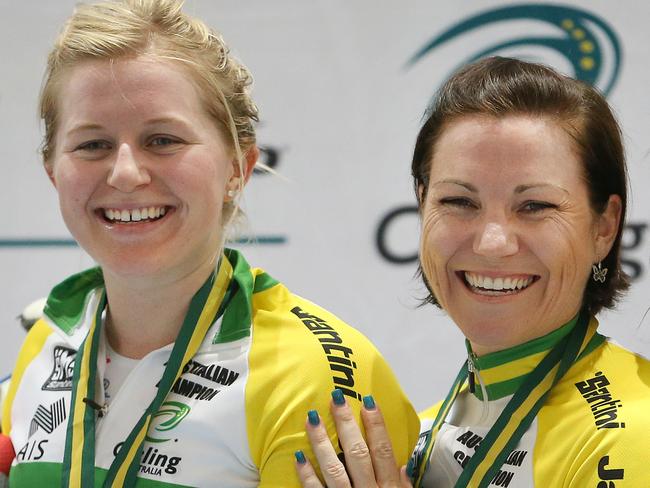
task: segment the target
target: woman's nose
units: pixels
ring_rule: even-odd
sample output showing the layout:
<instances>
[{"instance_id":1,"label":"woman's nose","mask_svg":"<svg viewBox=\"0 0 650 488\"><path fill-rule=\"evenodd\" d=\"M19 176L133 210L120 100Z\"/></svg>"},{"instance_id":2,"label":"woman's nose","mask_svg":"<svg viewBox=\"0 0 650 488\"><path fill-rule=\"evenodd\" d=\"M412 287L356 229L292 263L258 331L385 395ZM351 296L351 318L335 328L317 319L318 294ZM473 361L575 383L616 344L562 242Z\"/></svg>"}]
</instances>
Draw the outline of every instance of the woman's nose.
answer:
<instances>
[{"instance_id":1,"label":"woman's nose","mask_svg":"<svg viewBox=\"0 0 650 488\"><path fill-rule=\"evenodd\" d=\"M486 223L478 233L474 243L474 253L488 257L505 257L513 255L517 253L519 249L517 236L509 223L504 221L492 221Z\"/></svg>"},{"instance_id":2,"label":"woman's nose","mask_svg":"<svg viewBox=\"0 0 650 488\"><path fill-rule=\"evenodd\" d=\"M107 180L109 185L125 193L130 193L143 186L147 185L151 180L149 173L146 169L137 159L131 146L126 143L124 143L119 146Z\"/></svg>"}]
</instances>

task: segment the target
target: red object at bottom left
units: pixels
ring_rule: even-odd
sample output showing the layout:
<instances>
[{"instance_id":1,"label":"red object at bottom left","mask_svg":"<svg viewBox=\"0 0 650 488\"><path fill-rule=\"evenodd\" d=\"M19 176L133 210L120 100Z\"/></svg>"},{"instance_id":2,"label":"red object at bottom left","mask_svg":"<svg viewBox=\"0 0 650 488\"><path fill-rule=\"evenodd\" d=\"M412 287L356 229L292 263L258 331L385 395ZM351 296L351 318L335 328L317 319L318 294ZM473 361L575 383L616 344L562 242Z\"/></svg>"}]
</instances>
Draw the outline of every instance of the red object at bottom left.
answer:
<instances>
[{"instance_id":1,"label":"red object at bottom left","mask_svg":"<svg viewBox=\"0 0 650 488\"><path fill-rule=\"evenodd\" d=\"M8 435L0 434L0 472L6 476L8 476L9 472L12 462L15 457L15 453L11 439ZM0 475L0 486L2 486L2 479L2 475Z\"/></svg>"}]
</instances>

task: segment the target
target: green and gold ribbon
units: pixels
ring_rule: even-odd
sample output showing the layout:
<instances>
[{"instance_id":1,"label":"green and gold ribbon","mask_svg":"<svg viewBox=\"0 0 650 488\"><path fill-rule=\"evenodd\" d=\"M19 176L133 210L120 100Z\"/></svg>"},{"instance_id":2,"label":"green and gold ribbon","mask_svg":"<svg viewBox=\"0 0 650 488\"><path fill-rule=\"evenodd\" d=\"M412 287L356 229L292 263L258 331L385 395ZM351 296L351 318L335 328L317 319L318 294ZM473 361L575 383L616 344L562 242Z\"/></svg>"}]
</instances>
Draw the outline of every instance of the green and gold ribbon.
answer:
<instances>
[{"instance_id":1,"label":"green and gold ribbon","mask_svg":"<svg viewBox=\"0 0 650 488\"><path fill-rule=\"evenodd\" d=\"M233 277L233 269L228 259L222 256L217 274L213 273L193 297L159 384L156 395L130 433L110 466L103 486L114 488L134 485L139 469L143 443L153 416L159 409L176 380L180 377L184 366L197 352L209 329L223 312L225 303L224 298ZM78 351L75 363L70 416L68 422L63 467L62 488L95 488L95 421L96 411L89 404L94 403L95 389L97 381L97 360L102 323L102 314L106 304L106 296L104 292L97 308L93 322L85 339Z\"/></svg>"},{"instance_id":2,"label":"green and gold ribbon","mask_svg":"<svg viewBox=\"0 0 650 488\"><path fill-rule=\"evenodd\" d=\"M560 340L528 375L508 403L499 417L481 442L464 469L455 485L456 488L466 487L483 488L488 486L503 464L509 453L513 450L536 416L553 386L559 381L573 364L604 341L604 337L596 333L596 321L590 322L589 314L583 311L579 316L576 324L572 331ZM444 422L457 396L462 389L468 377L468 360L463 365L449 393L443 403L430 430L426 434L423 447L409 462L408 470L415 487L420 487L430 459L436 436Z\"/></svg>"}]
</instances>

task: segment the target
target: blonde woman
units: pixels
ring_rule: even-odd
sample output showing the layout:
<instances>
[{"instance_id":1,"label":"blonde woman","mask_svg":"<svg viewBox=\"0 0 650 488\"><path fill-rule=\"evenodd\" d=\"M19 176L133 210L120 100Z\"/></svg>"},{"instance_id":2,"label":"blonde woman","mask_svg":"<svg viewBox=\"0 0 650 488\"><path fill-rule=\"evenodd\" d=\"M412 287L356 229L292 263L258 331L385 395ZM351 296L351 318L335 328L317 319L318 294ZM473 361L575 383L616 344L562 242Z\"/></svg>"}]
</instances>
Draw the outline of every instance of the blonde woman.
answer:
<instances>
[{"instance_id":1,"label":"blonde woman","mask_svg":"<svg viewBox=\"0 0 650 488\"><path fill-rule=\"evenodd\" d=\"M253 124L258 114L248 92L250 74L230 53L220 37L198 20L185 16L177 0L127 0L79 6L66 24L49 57L40 108L46 131L43 149L44 168L57 191L64 220L75 239L100 266L69 277L50 292L43 318L32 328L21 350L4 406L2 431L10 435L17 455L10 473L11 487L178 486L299 486L290 457L304 442L303 411L324 409L332 395L335 401L347 400L358 414L362 392L371 392L383 403L400 461L404 462L417 437L418 420L383 359L360 334L323 309L295 295L263 270L250 267L240 253L224 248L224 228L233 220L242 191L258 158ZM314 423L331 424L331 419L311 415Z\"/></svg>"}]
</instances>

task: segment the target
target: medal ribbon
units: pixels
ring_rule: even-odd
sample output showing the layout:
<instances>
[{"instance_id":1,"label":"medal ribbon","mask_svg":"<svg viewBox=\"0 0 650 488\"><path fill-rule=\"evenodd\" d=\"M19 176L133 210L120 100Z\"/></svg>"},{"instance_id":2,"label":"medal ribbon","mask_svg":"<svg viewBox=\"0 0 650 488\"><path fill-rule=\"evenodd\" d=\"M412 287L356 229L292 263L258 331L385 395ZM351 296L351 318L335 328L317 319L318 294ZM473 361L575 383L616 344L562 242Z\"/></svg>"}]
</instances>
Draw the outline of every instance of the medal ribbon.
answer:
<instances>
[{"instance_id":1,"label":"medal ribbon","mask_svg":"<svg viewBox=\"0 0 650 488\"><path fill-rule=\"evenodd\" d=\"M153 415L157 412L175 382L181 375L184 365L196 354L210 327L223 312L224 298L233 274L233 268L227 258L222 257L217 275L212 274L193 297L158 386L157 394L133 428L110 466L103 486L114 488L126 486L134 486L139 468L142 446ZM104 291L88 334L79 349L75 362L71 403L71 412L68 422L63 467L62 488L94 488L95 452L95 410L88 403L94 402L98 353L103 311L106 305L106 295Z\"/></svg>"},{"instance_id":2,"label":"medal ribbon","mask_svg":"<svg viewBox=\"0 0 650 488\"><path fill-rule=\"evenodd\" d=\"M596 326L589 327L589 313L582 311L573 330L556 344L528 376L512 397L497 420L488 432L465 467L455 486L456 488L469 487L483 488L488 486L503 464L509 453L513 450L536 416L550 390L564 375L574 363L605 340L603 336L596 333ZM428 433L422 455L413 458L409 463L409 472L415 487L419 487L430 459L435 437L468 376L468 362L466 361L441 407L432 427Z\"/></svg>"}]
</instances>

